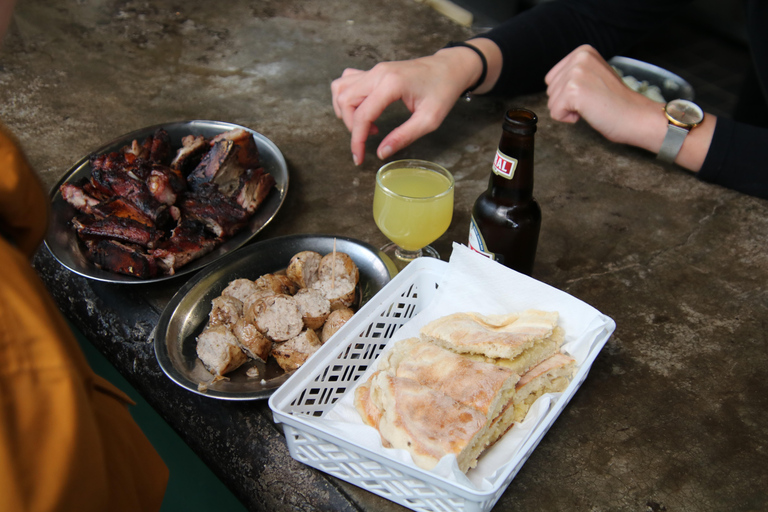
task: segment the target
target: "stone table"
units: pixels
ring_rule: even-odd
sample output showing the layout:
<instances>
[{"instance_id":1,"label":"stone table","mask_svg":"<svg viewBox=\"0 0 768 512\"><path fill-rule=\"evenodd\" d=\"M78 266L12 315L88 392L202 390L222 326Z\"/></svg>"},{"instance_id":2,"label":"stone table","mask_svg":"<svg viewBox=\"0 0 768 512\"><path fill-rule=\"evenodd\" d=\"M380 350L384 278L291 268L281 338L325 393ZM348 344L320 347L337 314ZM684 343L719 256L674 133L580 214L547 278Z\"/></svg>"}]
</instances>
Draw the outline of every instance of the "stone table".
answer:
<instances>
[{"instance_id":1,"label":"stone table","mask_svg":"<svg viewBox=\"0 0 768 512\"><path fill-rule=\"evenodd\" d=\"M586 381L498 502L495 510L760 510L768 508L768 454L765 442L768 420L768 359L766 345L768 202L700 182L677 168L660 164L644 151L610 144L584 124L566 125L549 120L544 95L513 98L480 98L458 103L442 127L395 156L434 160L452 170L457 181L454 219L448 232L434 244L446 258L453 241L466 242L471 204L486 185L504 110L513 105L527 106L540 114L536 140L536 196L543 208L543 222L535 277L589 303L616 321L617 330L597 359ZM287 234L318 233L353 237L377 246L386 242L371 218L377 136L360 168L351 163L348 132L332 111L329 84L346 67L368 68L380 60L411 58L435 51L448 41L472 35L422 4L411 0L214 2L27 0L21 2L0 56L0 117L19 137L48 188L58 181L77 160L117 136L146 126L187 119L215 119L248 126L273 139L287 159L291 181L287 199L273 222L256 237L256 241ZM293 461L265 401L229 402L198 396L169 381L158 366L149 337L164 306L186 277L156 285L117 285L87 280L69 272L42 248L35 265L62 310L251 510L403 510L400 506ZM379 122L383 134L404 120L406 109L395 105Z\"/></svg>"}]
</instances>

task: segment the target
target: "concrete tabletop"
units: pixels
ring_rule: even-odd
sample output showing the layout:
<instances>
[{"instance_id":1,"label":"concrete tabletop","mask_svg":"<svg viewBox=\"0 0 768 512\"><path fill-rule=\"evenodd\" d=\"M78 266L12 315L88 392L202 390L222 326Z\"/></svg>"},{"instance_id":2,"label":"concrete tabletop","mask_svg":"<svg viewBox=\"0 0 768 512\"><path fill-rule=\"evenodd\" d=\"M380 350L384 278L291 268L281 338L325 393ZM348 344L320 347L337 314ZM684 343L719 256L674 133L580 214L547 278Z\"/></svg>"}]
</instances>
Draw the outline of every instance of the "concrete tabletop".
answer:
<instances>
[{"instance_id":1,"label":"concrete tabletop","mask_svg":"<svg viewBox=\"0 0 768 512\"><path fill-rule=\"evenodd\" d=\"M518 104L539 113L535 158L537 198L544 213L534 277L587 302L616 321L617 327L584 383L500 499L494 510L732 510L768 510L768 393L766 335L768 300L768 202L700 182L683 170L661 164L644 151L609 143L584 124L566 125L550 120L544 95L511 98L479 98L457 104L442 127L394 157L430 159L446 166L456 177L456 202L451 228L434 245L446 260L453 241L466 243L471 205L486 186L505 108ZM365 163L355 168L349 149L349 134L332 110L330 84L346 67L369 68L379 61L410 58L433 52L450 40L469 37L471 33L415 0L218 2L21 0L0 55L0 118L19 138L47 186L52 187L74 163L108 141L142 127L189 119L221 120L247 126L271 138L286 157L291 181L288 195L276 218L256 239L303 233L348 236L379 247L386 242L371 216L378 136L369 143ZM187 279L137 286L95 282L70 273L42 248L35 265L63 311L251 510L403 510L401 506L294 461L265 401L231 402L201 397L174 384L160 369L150 340L164 305ZM379 124L383 134L404 120L408 112L400 104L386 111Z\"/></svg>"}]
</instances>

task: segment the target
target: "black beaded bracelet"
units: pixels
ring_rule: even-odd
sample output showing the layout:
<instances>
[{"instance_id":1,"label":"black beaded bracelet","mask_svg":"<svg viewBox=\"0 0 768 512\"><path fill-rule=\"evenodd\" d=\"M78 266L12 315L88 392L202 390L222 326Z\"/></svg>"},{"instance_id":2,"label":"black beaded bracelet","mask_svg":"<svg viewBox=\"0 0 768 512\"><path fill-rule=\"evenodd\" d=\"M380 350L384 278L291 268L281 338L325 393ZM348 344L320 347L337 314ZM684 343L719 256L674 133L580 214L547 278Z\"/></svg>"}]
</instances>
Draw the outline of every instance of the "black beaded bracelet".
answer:
<instances>
[{"instance_id":1,"label":"black beaded bracelet","mask_svg":"<svg viewBox=\"0 0 768 512\"><path fill-rule=\"evenodd\" d=\"M482 64L482 72L477 82L461 94L468 102L471 98L470 94L480 86L485 80L487 74L488 68L487 60L482 51L475 46L463 41L451 41L443 48L465 47L470 49L477 53L481 60Z\"/></svg>"}]
</instances>

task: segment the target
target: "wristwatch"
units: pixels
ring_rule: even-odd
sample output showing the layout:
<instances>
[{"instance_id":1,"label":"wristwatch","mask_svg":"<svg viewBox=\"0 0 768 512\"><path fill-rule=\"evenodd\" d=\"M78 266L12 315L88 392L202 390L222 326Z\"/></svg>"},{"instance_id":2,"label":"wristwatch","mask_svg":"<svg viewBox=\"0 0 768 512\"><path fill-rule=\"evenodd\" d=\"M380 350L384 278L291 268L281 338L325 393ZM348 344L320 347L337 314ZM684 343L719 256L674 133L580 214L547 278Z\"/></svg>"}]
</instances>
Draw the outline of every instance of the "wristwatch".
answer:
<instances>
[{"instance_id":1,"label":"wristwatch","mask_svg":"<svg viewBox=\"0 0 768 512\"><path fill-rule=\"evenodd\" d=\"M688 133L702 122L704 118L704 112L698 105L688 100L682 99L676 99L670 101L665 105L664 110L665 115L668 120L668 130L661 147L657 156L658 159L670 163L674 162L679 152Z\"/></svg>"}]
</instances>

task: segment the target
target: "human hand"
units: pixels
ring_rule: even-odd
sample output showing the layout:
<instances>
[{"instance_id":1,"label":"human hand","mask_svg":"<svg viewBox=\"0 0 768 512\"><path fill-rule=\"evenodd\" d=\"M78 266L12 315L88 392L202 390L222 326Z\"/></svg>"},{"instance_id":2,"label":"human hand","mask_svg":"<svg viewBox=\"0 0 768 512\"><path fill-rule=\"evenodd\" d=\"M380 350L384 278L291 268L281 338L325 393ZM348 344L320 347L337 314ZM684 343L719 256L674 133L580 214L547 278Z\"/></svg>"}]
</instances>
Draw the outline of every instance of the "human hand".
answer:
<instances>
[{"instance_id":1,"label":"human hand","mask_svg":"<svg viewBox=\"0 0 768 512\"><path fill-rule=\"evenodd\" d=\"M387 107L400 99L412 114L405 122L396 128L382 140L377 150L377 156L383 160L423 136L438 128L462 92L478 78L480 72L467 72L469 58L479 60L472 50L464 48L453 48L440 51L433 55L406 61L382 62L367 71L347 68L339 79L334 80L331 86L334 110L338 118L342 119L351 134L351 149L355 165L362 164L365 152L365 143L369 135L378 134L378 128L374 123Z\"/></svg>"},{"instance_id":2,"label":"human hand","mask_svg":"<svg viewBox=\"0 0 768 512\"><path fill-rule=\"evenodd\" d=\"M559 121L574 123L582 118L610 141L638 146L653 152L658 152L665 134L667 123L662 111L662 105L627 87L619 76L594 48L588 45L583 45L573 51L550 70L545 78L547 84L548 104L552 118Z\"/></svg>"}]
</instances>

